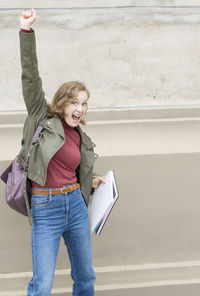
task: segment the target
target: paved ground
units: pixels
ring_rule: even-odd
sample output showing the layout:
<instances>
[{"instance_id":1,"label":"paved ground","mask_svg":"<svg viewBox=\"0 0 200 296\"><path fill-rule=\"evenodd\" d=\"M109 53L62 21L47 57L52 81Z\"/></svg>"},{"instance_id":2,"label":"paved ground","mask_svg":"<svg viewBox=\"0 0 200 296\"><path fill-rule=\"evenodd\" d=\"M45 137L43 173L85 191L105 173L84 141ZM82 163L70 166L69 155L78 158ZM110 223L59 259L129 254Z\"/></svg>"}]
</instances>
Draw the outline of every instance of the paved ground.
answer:
<instances>
[{"instance_id":1,"label":"paved ground","mask_svg":"<svg viewBox=\"0 0 200 296\"><path fill-rule=\"evenodd\" d=\"M191 286L171 287L163 287L149 288L135 289L131 289L117 290L119 291L114 290L98 292L95 293L95 296L199 296L200 294L200 285L193 285ZM52 294L52 296L69 296L72 294Z\"/></svg>"}]
</instances>

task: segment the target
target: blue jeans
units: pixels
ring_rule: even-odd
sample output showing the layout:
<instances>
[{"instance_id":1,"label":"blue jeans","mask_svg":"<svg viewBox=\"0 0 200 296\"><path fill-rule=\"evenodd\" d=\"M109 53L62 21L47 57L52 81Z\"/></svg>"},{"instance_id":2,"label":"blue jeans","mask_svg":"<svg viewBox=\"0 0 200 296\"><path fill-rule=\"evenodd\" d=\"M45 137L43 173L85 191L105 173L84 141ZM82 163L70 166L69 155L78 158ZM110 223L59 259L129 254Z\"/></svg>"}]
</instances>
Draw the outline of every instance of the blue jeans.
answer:
<instances>
[{"instance_id":1,"label":"blue jeans","mask_svg":"<svg viewBox=\"0 0 200 296\"><path fill-rule=\"evenodd\" d=\"M50 296L54 278L55 267L61 237L61 235L67 248L71 266L71 276L74 282L73 287L73 296L94 296L94 287L95 275L92 264L92 257L91 240L89 226L88 211L81 193L80 188L70 193L55 195L39 195L33 194L31 211L32 215L32 249L33 271L33 277L28 284L27 296Z\"/></svg>"}]
</instances>

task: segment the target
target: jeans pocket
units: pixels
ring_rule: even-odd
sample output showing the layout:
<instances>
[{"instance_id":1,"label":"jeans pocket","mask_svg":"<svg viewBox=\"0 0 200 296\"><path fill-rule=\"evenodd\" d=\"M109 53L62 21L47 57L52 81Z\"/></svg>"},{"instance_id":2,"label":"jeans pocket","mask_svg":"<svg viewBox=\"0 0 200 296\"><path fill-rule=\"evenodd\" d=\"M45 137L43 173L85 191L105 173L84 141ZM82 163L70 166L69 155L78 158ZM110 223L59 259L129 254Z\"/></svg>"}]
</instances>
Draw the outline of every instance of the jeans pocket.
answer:
<instances>
[{"instance_id":1,"label":"jeans pocket","mask_svg":"<svg viewBox=\"0 0 200 296\"><path fill-rule=\"evenodd\" d=\"M31 200L31 206L34 207L39 207L47 205L50 203L52 196L50 195L41 195L33 194Z\"/></svg>"}]
</instances>

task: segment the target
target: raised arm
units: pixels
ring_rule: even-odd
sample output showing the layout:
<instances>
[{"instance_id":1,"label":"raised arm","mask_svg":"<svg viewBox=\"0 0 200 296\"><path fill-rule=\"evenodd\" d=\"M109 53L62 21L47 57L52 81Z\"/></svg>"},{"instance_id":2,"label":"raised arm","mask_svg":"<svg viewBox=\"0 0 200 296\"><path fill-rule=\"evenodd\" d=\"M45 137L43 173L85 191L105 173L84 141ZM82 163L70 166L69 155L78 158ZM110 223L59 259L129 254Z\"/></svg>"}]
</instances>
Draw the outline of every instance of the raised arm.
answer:
<instances>
[{"instance_id":1,"label":"raised arm","mask_svg":"<svg viewBox=\"0 0 200 296\"><path fill-rule=\"evenodd\" d=\"M23 11L20 17L20 51L21 55L22 77L22 85L23 95L26 106L29 116L37 117L38 119L44 116L47 112L48 106L45 99L44 93L42 87L42 83L41 79L39 75L37 58L36 51L36 47L35 34L33 30L31 29L31 25L35 22L36 18L36 12L33 8L32 10Z\"/></svg>"}]
</instances>

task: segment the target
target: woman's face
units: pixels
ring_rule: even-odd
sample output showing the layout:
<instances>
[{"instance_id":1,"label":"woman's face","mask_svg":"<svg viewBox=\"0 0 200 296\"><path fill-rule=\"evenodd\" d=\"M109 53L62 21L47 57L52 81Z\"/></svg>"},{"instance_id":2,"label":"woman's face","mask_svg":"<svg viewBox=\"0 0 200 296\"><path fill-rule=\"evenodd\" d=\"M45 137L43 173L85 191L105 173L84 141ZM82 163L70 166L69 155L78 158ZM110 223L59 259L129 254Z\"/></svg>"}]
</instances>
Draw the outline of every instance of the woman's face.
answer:
<instances>
[{"instance_id":1,"label":"woman's face","mask_svg":"<svg viewBox=\"0 0 200 296\"><path fill-rule=\"evenodd\" d=\"M76 127L80 122L86 113L88 108L88 97L87 92L83 91L79 91L77 97L72 103L66 105L64 109L64 118L67 124L72 127Z\"/></svg>"}]
</instances>

